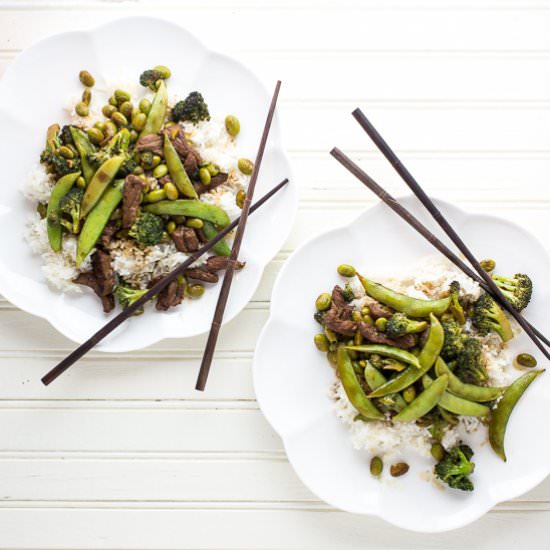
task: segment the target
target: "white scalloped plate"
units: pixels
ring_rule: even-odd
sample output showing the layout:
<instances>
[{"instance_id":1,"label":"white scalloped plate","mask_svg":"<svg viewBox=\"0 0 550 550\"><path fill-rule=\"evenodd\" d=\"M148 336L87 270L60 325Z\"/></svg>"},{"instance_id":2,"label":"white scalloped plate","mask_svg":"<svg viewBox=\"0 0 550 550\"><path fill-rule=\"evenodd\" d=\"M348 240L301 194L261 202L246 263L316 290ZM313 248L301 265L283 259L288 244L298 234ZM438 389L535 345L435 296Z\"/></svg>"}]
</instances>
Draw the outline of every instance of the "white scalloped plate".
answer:
<instances>
[{"instance_id":1,"label":"white scalloped plate","mask_svg":"<svg viewBox=\"0 0 550 550\"><path fill-rule=\"evenodd\" d=\"M334 415L328 391L335 377L324 356L314 348L312 338L319 328L312 318L314 300L319 293L331 288L338 279L335 269L340 263L350 263L367 272L372 265L376 272L408 265L436 251L383 204L377 204L348 225L319 235L295 251L280 272L273 291L270 317L260 337L255 353L253 371L256 394L263 413L282 438L290 461L300 478L317 496L333 506L351 512L377 516L400 527L421 532L438 532L461 527L477 519L499 502L517 497L542 481L550 472L550 374L543 375L529 388L510 420L506 437L507 463L502 462L493 452L488 444L475 445L475 492L466 494L448 489L442 490L421 478L433 465L433 461L405 449L403 455L412 467L407 475L398 479L376 480L369 474L369 454L353 450L347 429ZM532 302L526 316L547 335L550 331L548 319L550 267L549 258L540 243L520 227L500 218L466 213L442 201L436 201L477 256L494 258L501 273L527 272L532 275L535 289ZM541 366L545 364L541 355L522 333L511 345L511 353L526 351L535 355ZM440 233L415 199L407 197L400 201L435 232Z\"/></svg>"},{"instance_id":2,"label":"white scalloped plate","mask_svg":"<svg viewBox=\"0 0 550 550\"><path fill-rule=\"evenodd\" d=\"M239 116L242 129L237 141L240 156L254 158L269 105L271 95L251 72L235 60L209 50L189 32L174 24L155 18L133 17L117 20L87 32L62 33L41 41L24 52L9 66L0 82L0 159L3 187L0 199L0 292L11 302L23 310L47 319L61 333L76 342L82 342L107 322L97 298L89 293L76 296L64 295L49 288L40 270L40 258L32 255L23 237L23 228L32 206L21 194L20 187L42 151L47 125L67 120L63 108L69 98L82 92L77 73L85 67L95 76L97 88L104 87L106 78L115 85L118 74L137 84L139 75L145 68L159 64L170 66L173 75L169 81L169 92L184 98L191 90L201 90L208 103L212 114L223 116L230 113ZM224 319L225 323L235 317L249 301L258 285L265 266L282 246L291 228L297 207L296 190L292 183L250 218L240 257L247 262L246 268L236 276ZM187 337L204 333L209 329L218 291L218 287L209 289L201 300L187 302L167 313L149 312L126 322L96 348L103 351L118 352L140 349L168 337ZM256 199L285 177L291 178L290 167L284 152L278 121L274 119L255 194ZM149 40L135 39L147 35Z\"/></svg>"}]
</instances>

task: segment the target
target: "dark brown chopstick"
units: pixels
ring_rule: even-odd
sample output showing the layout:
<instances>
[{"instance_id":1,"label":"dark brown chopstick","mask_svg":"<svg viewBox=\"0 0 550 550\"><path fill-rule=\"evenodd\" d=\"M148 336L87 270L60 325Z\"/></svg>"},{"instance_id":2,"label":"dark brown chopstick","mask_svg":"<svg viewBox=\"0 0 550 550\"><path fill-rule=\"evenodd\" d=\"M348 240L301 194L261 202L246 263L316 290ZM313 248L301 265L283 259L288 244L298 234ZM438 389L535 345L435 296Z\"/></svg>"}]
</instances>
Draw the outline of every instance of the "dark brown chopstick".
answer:
<instances>
[{"instance_id":1,"label":"dark brown chopstick","mask_svg":"<svg viewBox=\"0 0 550 550\"><path fill-rule=\"evenodd\" d=\"M246 197L239 220L228 266L225 273L212 322L201 364L195 388L200 391L204 391L208 377L217 341L230 291L236 264L245 230L251 202L254 192L274 113L282 81L277 81L267 116L255 161L253 172L247 190Z\"/></svg>"},{"instance_id":2,"label":"dark brown chopstick","mask_svg":"<svg viewBox=\"0 0 550 550\"><path fill-rule=\"evenodd\" d=\"M116 316L71 353L42 378L43 385L48 385L71 366L132 315L147 302L160 292L178 276L184 272L188 267L231 232L238 225L239 217L231 223L175 269L154 285L151 289L135 302ZM284 179L256 202L250 209L250 215L270 199L288 183L288 179Z\"/></svg>"},{"instance_id":3,"label":"dark brown chopstick","mask_svg":"<svg viewBox=\"0 0 550 550\"><path fill-rule=\"evenodd\" d=\"M549 347L550 341L534 327L528 323L503 295L490 276L481 266L471 251L413 176L404 165L389 145L362 111L358 108L351 113L374 143L407 185L413 192L434 219L469 262L484 282L490 293L502 307L506 309L526 331L530 337L529 329Z\"/></svg>"},{"instance_id":4,"label":"dark brown chopstick","mask_svg":"<svg viewBox=\"0 0 550 550\"><path fill-rule=\"evenodd\" d=\"M355 163L341 151L337 148L333 148L330 154L363 183L398 215L411 226L433 246L467 275L477 280L480 278L467 265L405 208L400 204ZM522 326L531 339L539 348L546 358L550 358L550 353L532 332L530 327L524 323L528 329ZM525 320L520 316L523 322Z\"/></svg>"}]
</instances>

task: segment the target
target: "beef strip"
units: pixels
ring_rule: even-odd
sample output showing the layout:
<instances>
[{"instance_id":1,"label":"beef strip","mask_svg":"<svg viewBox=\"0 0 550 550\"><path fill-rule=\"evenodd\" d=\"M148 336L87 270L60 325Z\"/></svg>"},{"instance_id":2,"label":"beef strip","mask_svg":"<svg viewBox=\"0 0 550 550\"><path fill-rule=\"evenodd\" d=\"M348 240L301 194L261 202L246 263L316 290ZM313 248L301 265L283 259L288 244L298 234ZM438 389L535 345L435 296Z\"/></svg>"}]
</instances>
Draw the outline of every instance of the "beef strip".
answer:
<instances>
[{"instance_id":1,"label":"beef strip","mask_svg":"<svg viewBox=\"0 0 550 550\"><path fill-rule=\"evenodd\" d=\"M97 245L106 248L107 248L112 240L113 236L117 232L118 226L115 221L110 221L105 227L101 236L98 241Z\"/></svg>"},{"instance_id":2,"label":"beef strip","mask_svg":"<svg viewBox=\"0 0 550 550\"><path fill-rule=\"evenodd\" d=\"M212 177L210 182L207 186L200 182L193 182L194 187L198 195L210 191L223 184L228 180L228 174L220 172L215 176Z\"/></svg>"},{"instance_id":3,"label":"beef strip","mask_svg":"<svg viewBox=\"0 0 550 550\"><path fill-rule=\"evenodd\" d=\"M399 338L394 339L387 337L384 333L380 332L374 327L361 322L358 327L361 334L365 339L372 343L389 345L403 349L410 349L416 346L416 340L413 334L407 334Z\"/></svg>"},{"instance_id":4,"label":"beef strip","mask_svg":"<svg viewBox=\"0 0 550 550\"><path fill-rule=\"evenodd\" d=\"M126 176L123 187L122 216L122 227L125 229L130 229L136 220L141 201L145 183L142 179L134 175L131 174Z\"/></svg>"},{"instance_id":5,"label":"beef strip","mask_svg":"<svg viewBox=\"0 0 550 550\"><path fill-rule=\"evenodd\" d=\"M194 229L183 226L179 226L171 233L171 237L178 251L186 253L193 252L199 249L199 240Z\"/></svg>"},{"instance_id":6,"label":"beef strip","mask_svg":"<svg viewBox=\"0 0 550 550\"><path fill-rule=\"evenodd\" d=\"M111 259L109 253L99 248L92 254L92 271L79 274L74 280L75 283L84 285L90 287L100 298L103 304L103 308L106 313L111 311L115 306L113 293L116 283L115 274L111 264Z\"/></svg>"},{"instance_id":7,"label":"beef strip","mask_svg":"<svg viewBox=\"0 0 550 550\"><path fill-rule=\"evenodd\" d=\"M390 309L383 305L375 301L368 303L368 308L371 315L374 319L382 318L387 318L391 317L393 313Z\"/></svg>"},{"instance_id":8,"label":"beef strip","mask_svg":"<svg viewBox=\"0 0 550 550\"><path fill-rule=\"evenodd\" d=\"M149 134L139 138L136 144L135 148L138 152L147 151L151 151L152 153L163 157L163 144L162 137L157 134Z\"/></svg>"},{"instance_id":9,"label":"beef strip","mask_svg":"<svg viewBox=\"0 0 550 550\"><path fill-rule=\"evenodd\" d=\"M352 318L353 307L351 306L345 301L342 288L337 285L334 288L332 292L332 300L331 307L324 316L323 321L324 326L339 334L346 336L353 336L357 329L357 323Z\"/></svg>"},{"instance_id":10,"label":"beef strip","mask_svg":"<svg viewBox=\"0 0 550 550\"><path fill-rule=\"evenodd\" d=\"M190 269L185 271L184 274L186 278L198 280L203 282L212 283L217 283L219 279L218 274L199 268Z\"/></svg>"},{"instance_id":11,"label":"beef strip","mask_svg":"<svg viewBox=\"0 0 550 550\"><path fill-rule=\"evenodd\" d=\"M218 271L227 269L227 266L229 262L229 257L223 256L212 256L207 259L205 267L207 271L214 273ZM242 269L246 263L237 261L235 267L238 270Z\"/></svg>"},{"instance_id":12,"label":"beef strip","mask_svg":"<svg viewBox=\"0 0 550 550\"><path fill-rule=\"evenodd\" d=\"M184 295L185 285L180 284L175 280L169 283L158 295L156 305L156 309L160 311L165 311L172 307L179 305L184 300Z\"/></svg>"}]
</instances>

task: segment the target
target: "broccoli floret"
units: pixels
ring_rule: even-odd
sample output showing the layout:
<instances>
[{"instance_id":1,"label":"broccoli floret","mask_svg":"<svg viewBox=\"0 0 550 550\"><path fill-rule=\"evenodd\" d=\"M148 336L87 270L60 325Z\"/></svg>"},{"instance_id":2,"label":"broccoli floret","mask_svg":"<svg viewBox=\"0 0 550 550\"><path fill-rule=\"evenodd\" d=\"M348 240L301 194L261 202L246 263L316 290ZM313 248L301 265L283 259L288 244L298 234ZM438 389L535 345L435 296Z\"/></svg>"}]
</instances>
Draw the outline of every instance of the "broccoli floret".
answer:
<instances>
[{"instance_id":1,"label":"broccoli floret","mask_svg":"<svg viewBox=\"0 0 550 550\"><path fill-rule=\"evenodd\" d=\"M506 277L495 275L491 276L496 285L516 310L521 311L527 307L531 299L532 291L532 281L528 275L519 273L521 274L516 274L512 277Z\"/></svg>"},{"instance_id":2,"label":"broccoli floret","mask_svg":"<svg viewBox=\"0 0 550 550\"><path fill-rule=\"evenodd\" d=\"M466 322L464 311L459 301L458 297L460 289L460 285L457 281L453 281L450 286L450 290L449 294L451 297L451 303L449 307L450 312L452 313L457 322L462 325Z\"/></svg>"},{"instance_id":3,"label":"broccoli floret","mask_svg":"<svg viewBox=\"0 0 550 550\"><path fill-rule=\"evenodd\" d=\"M471 460L473 453L472 449L466 445L460 444L450 449L446 454L442 460L435 465L434 469L436 476L449 486L449 487L465 491L471 491L475 488L472 482L468 476L474 471L475 465Z\"/></svg>"},{"instance_id":4,"label":"broccoli floret","mask_svg":"<svg viewBox=\"0 0 550 550\"><path fill-rule=\"evenodd\" d=\"M197 123L202 120L210 120L210 116L208 108L201 93L195 91L190 93L185 100L182 100L176 103L171 112L172 120L176 122L182 121L191 121L189 122Z\"/></svg>"},{"instance_id":5,"label":"broccoli floret","mask_svg":"<svg viewBox=\"0 0 550 550\"><path fill-rule=\"evenodd\" d=\"M138 289L127 286L121 283L115 289L114 293L122 309L126 309L145 294L149 289ZM134 315L139 315L143 313L144 309L142 306L141 308L137 309Z\"/></svg>"},{"instance_id":6,"label":"broccoli floret","mask_svg":"<svg viewBox=\"0 0 550 550\"><path fill-rule=\"evenodd\" d=\"M54 124L49 127L47 131L47 137L45 149L41 152L40 161L47 165L49 172L53 173L57 178L70 173L80 170L80 159L77 155L74 159L67 159L61 156L58 151L62 144L60 137L60 128L58 124Z\"/></svg>"},{"instance_id":7,"label":"broccoli floret","mask_svg":"<svg viewBox=\"0 0 550 550\"><path fill-rule=\"evenodd\" d=\"M119 169L117 173L117 177L125 177L130 174L138 167L138 163L132 156L128 156Z\"/></svg>"},{"instance_id":8,"label":"broccoli floret","mask_svg":"<svg viewBox=\"0 0 550 550\"><path fill-rule=\"evenodd\" d=\"M164 230L164 223L161 217L148 212L140 212L136 221L129 231L129 236L134 238L140 245L147 246L152 246L158 244L162 238Z\"/></svg>"},{"instance_id":9,"label":"broccoli floret","mask_svg":"<svg viewBox=\"0 0 550 550\"><path fill-rule=\"evenodd\" d=\"M124 155L124 160L117 173L117 177L124 177L129 174L137 167L137 163L131 154L128 152L130 144L130 132L124 127L110 139L106 146L99 150L88 155L88 160L96 169L111 157L118 155Z\"/></svg>"},{"instance_id":10,"label":"broccoli floret","mask_svg":"<svg viewBox=\"0 0 550 550\"><path fill-rule=\"evenodd\" d=\"M464 347L464 335L462 332L462 328L455 319L451 318L447 319L442 319L441 322L444 332L444 343L440 355L447 362L453 360L461 353Z\"/></svg>"},{"instance_id":11,"label":"broccoli floret","mask_svg":"<svg viewBox=\"0 0 550 550\"><path fill-rule=\"evenodd\" d=\"M77 187L73 187L67 194L60 199L59 206L59 210L61 214L60 223L69 231L75 234L79 233L80 225L80 210L82 198L84 194L83 190Z\"/></svg>"},{"instance_id":12,"label":"broccoli floret","mask_svg":"<svg viewBox=\"0 0 550 550\"><path fill-rule=\"evenodd\" d=\"M59 136L60 140L60 142L64 145L74 145L74 141L71 134L70 125L64 125L61 129Z\"/></svg>"},{"instance_id":13,"label":"broccoli floret","mask_svg":"<svg viewBox=\"0 0 550 550\"><path fill-rule=\"evenodd\" d=\"M513 333L509 321L501 309L489 294L485 293L478 298L474 304L472 322L482 336L495 331L501 338L505 342L509 340L513 337Z\"/></svg>"},{"instance_id":14,"label":"broccoli floret","mask_svg":"<svg viewBox=\"0 0 550 550\"><path fill-rule=\"evenodd\" d=\"M324 316L325 316L327 312L325 311L317 311L314 315L314 320L320 324L321 325L323 325Z\"/></svg>"},{"instance_id":15,"label":"broccoli floret","mask_svg":"<svg viewBox=\"0 0 550 550\"><path fill-rule=\"evenodd\" d=\"M149 88L153 91L156 91L156 82L159 80L164 78L161 72L151 69L143 72L140 76L139 80L141 85L145 87Z\"/></svg>"},{"instance_id":16,"label":"broccoli floret","mask_svg":"<svg viewBox=\"0 0 550 550\"><path fill-rule=\"evenodd\" d=\"M398 338L407 334L414 333L418 333L424 331L428 326L426 322L409 319L404 313L395 313L389 318L385 328L386 335L391 338Z\"/></svg>"},{"instance_id":17,"label":"broccoli floret","mask_svg":"<svg viewBox=\"0 0 550 550\"><path fill-rule=\"evenodd\" d=\"M482 385L488 381L488 374L483 359L480 341L472 337L466 337L463 344L463 348L456 358L456 364L454 372L463 382L478 385Z\"/></svg>"},{"instance_id":18,"label":"broccoli floret","mask_svg":"<svg viewBox=\"0 0 550 550\"><path fill-rule=\"evenodd\" d=\"M342 294L345 301L349 303L350 302L355 299L355 295L349 283L346 283Z\"/></svg>"}]
</instances>

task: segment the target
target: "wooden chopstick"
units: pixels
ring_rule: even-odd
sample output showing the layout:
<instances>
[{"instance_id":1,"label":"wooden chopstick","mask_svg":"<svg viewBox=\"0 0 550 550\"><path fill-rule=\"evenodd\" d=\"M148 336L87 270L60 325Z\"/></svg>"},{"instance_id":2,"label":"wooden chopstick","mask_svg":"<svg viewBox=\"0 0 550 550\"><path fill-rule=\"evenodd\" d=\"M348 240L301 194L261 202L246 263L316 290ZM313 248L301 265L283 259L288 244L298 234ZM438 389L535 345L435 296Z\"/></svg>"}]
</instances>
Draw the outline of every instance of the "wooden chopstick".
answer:
<instances>
[{"instance_id":1,"label":"wooden chopstick","mask_svg":"<svg viewBox=\"0 0 550 550\"><path fill-rule=\"evenodd\" d=\"M351 113L392 166L455 245L467 259L483 281L493 297L512 315L530 336L529 331L526 327L528 325L532 332L548 346L550 346L550 341L541 333L526 321L504 296L491 277L481 266L471 251L413 176L404 165L389 145L362 111L359 107Z\"/></svg>"},{"instance_id":2,"label":"wooden chopstick","mask_svg":"<svg viewBox=\"0 0 550 550\"><path fill-rule=\"evenodd\" d=\"M212 362L214 353L231 287L234 272L246 226L251 202L254 192L274 113L282 81L277 81L269 109L256 157L253 172L247 190L246 197L239 220L228 266L225 273L209 333L196 384L196 390L204 391Z\"/></svg>"},{"instance_id":3,"label":"wooden chopstick","mask_svg":"<svg viewBox=\"0 0 550 550\"><path fill-rule=\"evenodd\" d=\"M158 282L145 294L111 320L59 363L41 379L44 385L48 385L88 352L146 303L153 298L195 262L199 258L207 252L217 243L230 233L238 225L239 219L238 217L197 251L192 253L190 257ZM270 199L288 183L288 179L284 179L256 202L250 209L250 215Z\"/></svg>"},{"instance_id":4,"label":"wooden chopstick","mask_svg":"<svg viewBox=\"0 0 550 550\"><path fill-rule=\"evenodd\" d=\"M466 274L476 280L480 278L455 254L425 226L405 208L391 195L388 193L354 162L341 151L337 148L333 148L330 154L363 183L398 215L418 232L422 236L440 252ZM530 327L521 316L519 316L523 322L522 326L531 339L543 353L546 358L550 358L550 353L538 339L534 334ZM492 296L492 293L487 289L487 285L483 286Z\"/></svg>"}]
</instances>

